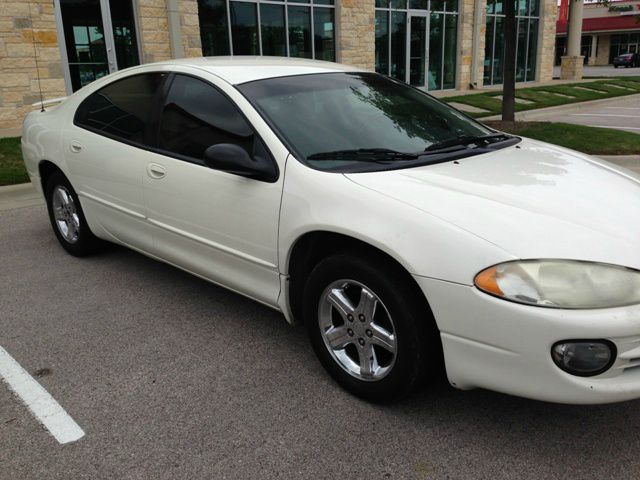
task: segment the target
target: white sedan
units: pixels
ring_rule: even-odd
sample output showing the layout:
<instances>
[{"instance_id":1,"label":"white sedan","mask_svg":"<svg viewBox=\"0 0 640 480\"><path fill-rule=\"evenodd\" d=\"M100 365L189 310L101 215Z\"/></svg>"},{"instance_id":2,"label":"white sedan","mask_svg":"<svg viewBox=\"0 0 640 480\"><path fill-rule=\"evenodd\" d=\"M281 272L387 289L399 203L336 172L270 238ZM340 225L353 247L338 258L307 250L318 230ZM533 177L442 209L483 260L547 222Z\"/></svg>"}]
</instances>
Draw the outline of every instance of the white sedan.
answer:
<instances>
[{"instance_id":1,"label":"white sedan","mask_svg":"<svg viewBox=\"0 0 640 480\"><path fill-rule=\"evenodd\" d=\"M568 403L601 403L640 398L640 177L598 159L558 147L493 131L419 90L393 79L338 64L294 59L236 57L187 59L134 67L97 80L57 105L30 113L25 119L22 143L25 162L33 184L44 194L55 236L70 254L80 256L95 252L106 241L121 244L244 295L282 312L288 322L304 321L319 361L340 385L371 401L390 401L410 393L444 369L450 383L459 389L483 388L543 400Z\"/></svg>"}]
</instances>

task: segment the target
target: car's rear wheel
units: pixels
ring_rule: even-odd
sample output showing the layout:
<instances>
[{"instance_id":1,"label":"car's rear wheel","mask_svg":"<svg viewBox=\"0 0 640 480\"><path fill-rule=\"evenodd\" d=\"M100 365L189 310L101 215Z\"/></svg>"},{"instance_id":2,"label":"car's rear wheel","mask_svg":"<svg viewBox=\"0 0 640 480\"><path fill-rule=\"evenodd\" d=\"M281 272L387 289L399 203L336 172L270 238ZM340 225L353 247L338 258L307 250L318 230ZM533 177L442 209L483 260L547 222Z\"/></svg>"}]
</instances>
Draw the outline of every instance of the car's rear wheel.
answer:
<instances>
[{"instance_id":1,"label":"car's rear wheel","mask_svg":"<svg viewBox=\"0 0 640 480\"><path fill-rule=\"evenodd\" d=\"M53 230L59 242L67 252L75 256L85 256L96 252L103 246L103 242L92 234L87 223L77 194L66 177L61 172L55 172L47 180L45 192L49 216Z\"/></svg>"},{"instance_id":2,"label":"car's rear wheel","mask_svg":"<svg viewBox=\"0 0 640 480\"><path fill-rule=\"evenodd\" d=\"M406 274L394 263L385 259L363 257L346 253L332 256L320 262L310 274L305 290L305 321L313 348L324 367L339 384L354 394L371 401L386 402L397 400L417 389L431 374L441 369L441 350L438 331L428 306Z\"/></svg>"}]
</instances>

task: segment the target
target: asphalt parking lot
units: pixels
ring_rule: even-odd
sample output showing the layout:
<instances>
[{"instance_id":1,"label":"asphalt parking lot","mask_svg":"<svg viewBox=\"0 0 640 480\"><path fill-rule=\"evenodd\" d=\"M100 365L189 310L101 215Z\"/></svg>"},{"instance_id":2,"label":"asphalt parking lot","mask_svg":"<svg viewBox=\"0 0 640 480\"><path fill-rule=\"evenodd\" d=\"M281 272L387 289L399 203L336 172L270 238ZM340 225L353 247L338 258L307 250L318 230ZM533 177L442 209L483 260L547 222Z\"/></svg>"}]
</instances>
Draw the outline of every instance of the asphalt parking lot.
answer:
<instances>
[{"instance_id":1,"label":"asphalt parking lot","mask_svg":"<svg viewBox=\"0 0 640 480\"><path fill-rule=\"evenodd\" d=\"M531 401L485 391L460 392L442 384L393 406L374 406L342 392L326 375L310 350L302 327L289 327L277 312L121 247L88 259L71 258L57 245L42 206L0 211L0 345L55 398L86 434L77 441L61 445L34 419L29 410L0 382L0 479L267 479L278 478L411 479L602 478L637 479L640 474L640 401L604 406L563 406Z\"/></svg>"},{"instance_id":2,"label":"asphalt parking lot","mask_svg":"<svg viewBox=\"0 0 640 480\"><path fill-rule=\"evenodd\" d=\"M535 121L545 121L560 122L590 126L610 128L627 131L640 134L640 95L631 95L629 96L615 98L593 105L581 105L567 106L563 111L533 112L532 119L535 115Z\"/></svg>"}]
</instances>

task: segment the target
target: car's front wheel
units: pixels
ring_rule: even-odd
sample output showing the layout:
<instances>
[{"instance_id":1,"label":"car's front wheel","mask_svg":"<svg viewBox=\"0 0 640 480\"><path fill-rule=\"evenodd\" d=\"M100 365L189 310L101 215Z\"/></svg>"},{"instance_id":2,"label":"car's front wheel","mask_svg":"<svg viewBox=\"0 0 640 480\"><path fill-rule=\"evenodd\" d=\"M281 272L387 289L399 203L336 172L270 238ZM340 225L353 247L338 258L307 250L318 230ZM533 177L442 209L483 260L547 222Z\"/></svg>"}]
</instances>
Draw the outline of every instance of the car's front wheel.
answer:
<instances>
[{"instance_id":1,"label":"car's front wheel","mask_svg":"<svg viewBox=\"0 0 640 480\"><path fill-rule=\"evenodd\" d=\"M332 256L320 262L310 274L305 290L305 320L313 348L324 367L338 383L351 392L370 401L381 402L393 401L405 396L420 386L431 374L441 369L441 350L438 331L428 306L406 274L391 261L376 256L368 257L346 253Z\"/></svg>"},{"instance_id":2,"label":"car's front wheel","mask_svg":"<svg viewBox=\"0 0 640 480\"><path fill-rule=\"evenodd\" d=\"M48 178L45 189L45 193L50 220L55 234L62 247L69 253L75 256L84 256L94 253L103 246L103 242L92 234L87 223L77 194L66 177L61 172L55 172Z\"/></svg>"}]
</instances>

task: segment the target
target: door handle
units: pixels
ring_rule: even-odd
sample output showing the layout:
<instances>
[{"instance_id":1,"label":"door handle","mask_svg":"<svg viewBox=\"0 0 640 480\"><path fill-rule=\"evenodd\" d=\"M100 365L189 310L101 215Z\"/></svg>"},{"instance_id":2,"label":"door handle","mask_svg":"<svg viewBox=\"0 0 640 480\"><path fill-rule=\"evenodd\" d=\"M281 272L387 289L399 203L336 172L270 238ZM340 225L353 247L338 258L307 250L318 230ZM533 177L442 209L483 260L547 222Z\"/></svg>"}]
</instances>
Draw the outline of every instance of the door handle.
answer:
<instances>
[{"instance_id":1,"label":"door handle","mask_svg":"<svg viewBox=\"0 0 640 480\"><path fill-rule=\"evenodd\" d=\"M71 151L74 153L79 153L82 149L82 148L81 144L77 141L73 140L75 141L71 141L70 146Z\"/></svg>"},{"instance_id":2,"label":"door handle","mask_svg":"<svg viewBox=\"0 0 640 480\"><path fill-rule=\"evenodd\" d=\"M147 166L147 172L150 177L156 179L160 179L165 177L166 173L166 168L160 165L153 163L152 163Z\"/></svg>"}]
</instances>

